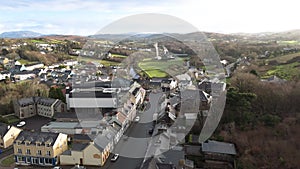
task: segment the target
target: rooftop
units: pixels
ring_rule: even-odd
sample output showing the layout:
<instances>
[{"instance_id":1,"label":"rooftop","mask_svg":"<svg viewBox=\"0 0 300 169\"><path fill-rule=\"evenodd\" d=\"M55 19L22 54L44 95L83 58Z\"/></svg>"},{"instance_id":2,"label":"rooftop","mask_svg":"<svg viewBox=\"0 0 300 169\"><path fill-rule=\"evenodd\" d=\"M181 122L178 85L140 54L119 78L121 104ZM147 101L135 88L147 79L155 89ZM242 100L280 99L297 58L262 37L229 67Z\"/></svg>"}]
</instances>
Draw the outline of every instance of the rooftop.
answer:
<instances>
[{"instance_id":1,"label":"rooftop","mask_svg":"<svg viewBox=\"0 0 300 169\"><path fill-rule=\"evenodd\" d=\"M205 152L217 153L226 154L235 155L237 154L234 144L222 142L209 140L206 142L202 143L202 151Z\"/></svg>"},{"instance_id":2,"label":"rooftop","mask_svg":"<svg viewBox=\"0 0 300 169\"><path fill-rule=\"evenodd\" d=\"M45 143L49 143L51 147L54 144L59 134L59 133L38 132L22 131L19 135L15 141L15 142L19 141L23 143L26 141L29 141L31 145L32 144L36 144L36 142L40 142L43 146Z\"/></svg>"}]
</instances>

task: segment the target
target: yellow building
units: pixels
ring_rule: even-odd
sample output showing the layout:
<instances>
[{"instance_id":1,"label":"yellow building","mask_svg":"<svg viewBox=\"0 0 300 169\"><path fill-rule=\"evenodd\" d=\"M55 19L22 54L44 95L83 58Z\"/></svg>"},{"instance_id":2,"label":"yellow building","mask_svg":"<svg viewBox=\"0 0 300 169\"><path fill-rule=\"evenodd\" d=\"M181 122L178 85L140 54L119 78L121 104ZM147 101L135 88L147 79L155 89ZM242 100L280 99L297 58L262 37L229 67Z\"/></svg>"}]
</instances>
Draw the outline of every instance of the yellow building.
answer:
<instances>
[{"instance_id":1,"label":"yellow building","mask_svg":"<svg viewBox=\"0 0 300 169\"><path fill-rule=\"evenodd\" d=\"M18 136L22 130L13 126L11 126L11 127L5 124L1 123L0 124L0 147L2 148L6 148L12 145L13 145L13 143Z\"/></svg>"},{"instance_id":2,"label":"yellow building","mask_svg":"<svg viewBox=\"0 0 300 169\"><path fill-rule=\"evenodd\" d=\"M22 131L17 138L14 143L14 150L15 160L16 164L21 165L33 165L50 166L54 166L58 164L58 156L68 149L67 140L67 135L60 133L50 133Z\"/></svg>"},{"instance_id":3,"label":"yellow building","mask_svg":"<svg viewBox=\"0 0 300 169\"><path fill-rule=\"evenodd\" d=\"M112 129L108 129L108 130L103 131L103 133L96 136L92 136L90 137L94 137L89 140L92 142L86 143L75 143L72 145L72 149L70 150L65 151L60 157L60 164L63 165L74 165L76 164L94 166L103 166L108 158L110 154L110 153L113 149L114 141L116 134Z\"/></svg>"}]
</instances>

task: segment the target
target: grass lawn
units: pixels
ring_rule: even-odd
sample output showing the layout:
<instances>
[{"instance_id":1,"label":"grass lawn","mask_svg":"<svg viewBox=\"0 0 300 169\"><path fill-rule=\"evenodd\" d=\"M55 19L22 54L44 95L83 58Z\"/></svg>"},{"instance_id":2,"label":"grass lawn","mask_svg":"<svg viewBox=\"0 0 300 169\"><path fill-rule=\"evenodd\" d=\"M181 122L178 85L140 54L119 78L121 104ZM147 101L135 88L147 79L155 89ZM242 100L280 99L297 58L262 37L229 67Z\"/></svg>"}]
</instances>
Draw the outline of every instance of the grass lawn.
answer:
<instances>
[{"instance_id":1,"label":"grass lawn","mask_svg":"<svg viewBox=\"0 0 300 169\"><path fill-rule=\"evenodd\" d=\"M9 167L15 162L14 155L12 155L7 157L1 162L1 166L5 167Z\"/></svg>"},{"instance_id":2,"label":"grass lawn","mask_svg":"<svg viewBox=\"0 0 300 169\"><path fill-rule=\"evenodd\" d=\"M118 62L109 61L100 59L93 58L83 57L79 57L77 58L81 61L90 62L95 62L103 64L105 66L116 66L121 64Z\"/></svg>"},{"instance_id":3,"label":"grass lawn","mask_svg":"<svg viewBox=\"0 0 300 169\"><path fill-rule=\"evenodd\" d=\"M150 59L144 60L138 64L139 68L143 70L150 78L157 77L167 77L169 73L166 73L171 71L173 70L175 72L177 71L172 69L177 68L183 67L183 60L179 58L171 60L148 60Z\"/></svg>"},{"instance_id":4,"label":"grass lawn","mask_svg":"<svg viewBox=\"0 0 300 169\"><path fill-rule=\"evenodd\" d=\"M128 56L117 54L112 54L111 53L112 57L121 58L126 58Z\"/></svg>"},{"instance_id":5,"label":"grass lawn","mask_svg":"<svg viewBox=\"0 0 300 169\"><path fill-rule=\"evenodd\" d=\"M34 43L48 43L45 41L36 39L32 39L30 40L29 41L29 42Z\"/></svg>"},{"instance_id":6,"label":"grass lawn","mask_svg":"<svg viewBox=\"0 0 300 169\"><path fill-rule=\"evenodd\" d=\"M3 119L6 123L11 124L12 124L19 121L19 120L16 116L12 115L11 116L3 117Z\"/></svg>"},{"instance_id":7,"label":"grass lawn","mask_svg":"<svg viewBox=\"0 0 300 169\"><path fill-rule=\"evenodd\" d=\"M282 45L289 44L299 44L300 42L298 41L293 40L289 41L278 41L278 43Z\"/></svg>"},{"instance_id":8,"label":"grass lawn","mask_svg":"<svg viewBox=\"0 0 300 169\"><path fill-rule=\"evenodd\" d=\"M296 78L300 79L300 63L296 62L295 63L287 64L276 66L272 69L268 71L267 72L262 78L267 78L271 76L275 75L279 77L284 79L289 80Z\"/></svg>"},{"instance_id":9,"label":"grass lawn","mask_svg":"<svg viewBox=\"0 0 300 169\"><path fill-rule=\"evenodd\" d=\"M280 63L285 63L290 60L296 57L300 56L300 52L297 53L289 54L281 56L280 56L273 58L267 60L270 61L274 61L274 60Z\"/></svg>"},{"instance_id":10,"label":"grass lawn","mask_svg":"<svg viewBox=\"0 0 300 169\"><path fill-rule=\"evenodd\" d=\"M19 59L21 60L17 60L23 65L24 64L25 65L37 63L36 61L30 61L23 59Z\"/></svg>"}]
</instances>

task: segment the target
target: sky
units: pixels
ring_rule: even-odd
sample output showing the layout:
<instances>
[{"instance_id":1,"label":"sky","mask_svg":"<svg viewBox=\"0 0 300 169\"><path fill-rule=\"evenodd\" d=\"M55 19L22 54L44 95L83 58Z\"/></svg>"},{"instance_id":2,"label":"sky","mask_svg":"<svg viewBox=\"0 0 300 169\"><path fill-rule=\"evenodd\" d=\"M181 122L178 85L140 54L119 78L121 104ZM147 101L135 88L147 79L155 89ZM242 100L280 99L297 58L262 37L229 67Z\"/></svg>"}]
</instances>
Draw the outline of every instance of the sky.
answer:
<instances>
[{"instance_id":1,"label":"sky","mask_svg":"<svg viewBox=\"0 0 300 169\"><path fill-rule=\"evenodd\" d=\"M170 0L76 0L32 0L4 1L0 1L0 33L4 32L26 30L38 32L44 34L92 35L107 25L121 18L133 15L147 13L156 13L165 14L177 17L195 26L199 31L203 31L225 33L246 33L269 32L276 32L300 29L299 14L299 0L278 0L274 1L262 0Z\"/></svg>"}]
</instances>

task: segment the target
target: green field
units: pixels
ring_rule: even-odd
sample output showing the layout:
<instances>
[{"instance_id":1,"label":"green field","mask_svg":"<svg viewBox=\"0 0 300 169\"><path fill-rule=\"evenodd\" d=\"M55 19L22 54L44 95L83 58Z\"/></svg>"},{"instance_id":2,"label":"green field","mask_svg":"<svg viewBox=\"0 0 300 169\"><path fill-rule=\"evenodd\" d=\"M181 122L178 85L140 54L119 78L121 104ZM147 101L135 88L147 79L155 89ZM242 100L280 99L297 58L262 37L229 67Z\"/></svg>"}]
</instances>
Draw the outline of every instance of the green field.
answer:
<instances>
[{"instance_id":1,"label":"green field","mask_svg":"<svg viewBox=\"0 0 300 169\"><path fill-rule=\"evenodd\" d=\"M92 58L86 57L78 57L79 61L90 62L94 62L99 63L105 66L116 66L121 64L118 62L109 61L101 59Z\"/></svg>"},{"instance_id":2,"label":"green field","mask_svg":"<svg viewBox=\"0 0 300 169\"><path fill-rule=\"evenodd\" d=\"M170 72L174 72L179 71L181 67L182 69L183 61L182 59L166 60L152 60L146 59L148 60L144 60L138 64L139 68L143 70L150 78L157 77L167 77Z\"/></svg>"},{"instance_id":3,"label":"green field","mask_svg":"<svg viewBox=\"0 0 300 169\"><path fill-rule=\"evenodd\" d=\"M295 40L290 40L292 41L278 41L278 44L284 45L288 44L292 45L295 44L299 44L300 42Z\"/></svg>"},{"instance_id":4,"label":"green field","mask_svg":"<svg viewBox=\"0 0 300 169\"><path fill-rule=\"evenodd\" d=\"M23 65L25 65L37 63L36 61L30 61L23 59L19 59L21 60L17 60Z\"/></svg>"},{"instance_id":5,"label":"green field","mask_svg":"<svg viewBox=\"0 0 300 169\"><path fill-rule=\"evenodd\" d=\"M295 79L295 78L298 79L300 78L300 63L296 62L295 63L287 64L276 66L272 69L268 71L267 72L262 78L267 78L271 76L275 75L281 78L288 80Z\"/></svg>"},{"instance_id":6,"label":"green field","mask_svg":"<svg viewBox=\"0 0 300 169\"><path fill-rule=\"evenodd\" d=\"M279 63L285 63L290 60L296 57L300 56L300 52L296 53L290 54L280 56L273 58L267 60L270 61L277 61Z\"/></svg>"},{"instance_id":7,"label":"green field","mask_svg":"<svg viewBox=\"0 0 300 169\"><path fill-rule=\"evenodd\" d=\"M117 54L112 54L111 53L112 57L121 58L126 58L128 56Z\"/></svg>"}]
</instances>

